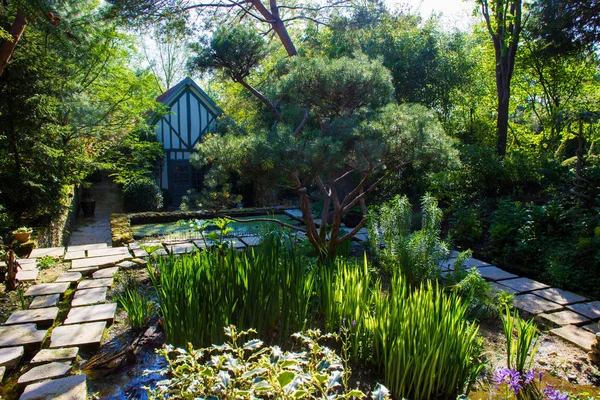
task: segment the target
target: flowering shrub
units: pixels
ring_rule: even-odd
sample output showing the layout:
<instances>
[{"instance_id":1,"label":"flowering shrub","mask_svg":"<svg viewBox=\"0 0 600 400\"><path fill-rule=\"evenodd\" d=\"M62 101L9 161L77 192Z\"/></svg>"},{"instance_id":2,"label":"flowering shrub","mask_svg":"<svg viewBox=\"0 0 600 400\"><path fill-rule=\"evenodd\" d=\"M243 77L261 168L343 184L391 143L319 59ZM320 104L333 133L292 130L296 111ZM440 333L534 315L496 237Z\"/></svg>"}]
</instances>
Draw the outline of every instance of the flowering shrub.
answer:
<instances>
[{"instance_id":1,"label":"flowering shrub","mask_svg":"<svg viewBox=\"0 0 600 400\"><path fill-rule=\"evenodd\" d=\"M332 339L335 335L322 335L317 329L291 335L302 345L302 351L296 352L282 351L278 346L264 347L261 340L253 339L241 344L241 339L256 331L252 330L238 332L233 325L224 330L229 342L194 351L191 344L187 350L166 346L157 352L166 358L168 363L167 370L155 371L170 377L157 383L157 387L149 390L149 399L195 399L199 398L230 399L313 399L320 398L335 399L368 398L361 390L348 388L349 373L343 360L331 349L318 343L323 339ZM388 390L379 384L369 397L375 400L389 400Z\"/></svg>"}]
</instances>

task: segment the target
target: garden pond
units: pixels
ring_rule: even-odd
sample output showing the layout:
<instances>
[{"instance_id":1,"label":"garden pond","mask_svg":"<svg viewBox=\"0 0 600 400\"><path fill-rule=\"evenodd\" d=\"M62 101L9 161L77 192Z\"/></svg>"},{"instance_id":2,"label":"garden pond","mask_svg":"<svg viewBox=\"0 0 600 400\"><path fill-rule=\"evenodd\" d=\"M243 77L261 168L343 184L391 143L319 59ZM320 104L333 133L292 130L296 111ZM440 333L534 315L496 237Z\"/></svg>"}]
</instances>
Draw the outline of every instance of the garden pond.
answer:
<instances>
[{"instance_id":1,"label":"garden pond","mask_svg":"<svg viewBox=\"0 0 600 400\"><path fill-rule=\"evenodd\" d=\"M162 223L162 222L132 225L131 230L135 240L152 239L160 238L163 239L189 239L198 237L198 233L185 224L179 221ZM234 237L259 235L266 232L282 228L277 222L256 221L254 222L232 222L227 226L233 230L227 235ZM242 220L251 220L268 218L277 220L292 226L298 226L302 225L300 222L284 214L275 214L264 216L254 216L240 217L235 219ZM218 230L215 225L210 225L206 231L207 233Z\"/></svg>"}]
</instances>

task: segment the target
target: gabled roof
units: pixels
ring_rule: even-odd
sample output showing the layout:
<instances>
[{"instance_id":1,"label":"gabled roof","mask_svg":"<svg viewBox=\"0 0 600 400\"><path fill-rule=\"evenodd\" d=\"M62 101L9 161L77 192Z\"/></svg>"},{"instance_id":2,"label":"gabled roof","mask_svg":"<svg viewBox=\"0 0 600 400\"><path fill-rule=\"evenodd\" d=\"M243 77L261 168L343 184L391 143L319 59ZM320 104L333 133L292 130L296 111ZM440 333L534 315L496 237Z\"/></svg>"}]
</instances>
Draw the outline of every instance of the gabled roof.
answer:
<instances>
[{"instance_id":1,"label":"gabled roof","mask_svg":"<svg viewBox=\"0 0 600 400\"><path fill-rule=\"evenodd\" d=\"M202 99L209 105L213 107L216 111L217 115L221 115L223 112L216 104L190 77L187 77L174 86L169 89L164 93L156 98L156 101L168 106L178 95L188 87L193 88Z\"/></svg>"}]
</instances>

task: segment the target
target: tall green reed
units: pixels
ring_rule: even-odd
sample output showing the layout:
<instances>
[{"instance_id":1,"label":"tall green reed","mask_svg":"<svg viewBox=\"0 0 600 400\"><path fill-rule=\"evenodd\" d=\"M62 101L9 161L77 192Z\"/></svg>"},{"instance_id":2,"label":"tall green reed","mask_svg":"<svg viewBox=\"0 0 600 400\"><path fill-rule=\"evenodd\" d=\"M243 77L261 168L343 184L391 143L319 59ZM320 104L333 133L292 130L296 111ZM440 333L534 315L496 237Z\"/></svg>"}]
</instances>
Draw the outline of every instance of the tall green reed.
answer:
<instances>
[{"instance_id":1,"label":"tall green reed","mask_svg":"<svg viewBox=\"0 0 600 400\"><path fill-rule=\"evenodd\" d=\"M409 289L406 280L398 274L392 278L389 293L385 296L374 296L374 310L372 325L376 352L375 363L384 370L386 385L397 398L424 399L441 398L455 398L461 394L468 394L482 367L479 361L480 341L477 336L478 326L467 321L466 314L468 307L457 295L445 295L440 288L431 283L426 283L413 290Z\"/></svg>"},{"instance_id":2,"label":"tall green reed","mask_svg":"<svg viewBox=\"0 0 600 400\"><path fill-rule=\"evenodd\" d=\"M369 363L384 372L386 384L396 398L427 399L439 397L448 398L469 392L482 367L478 360L480 342L477 336L478 330L477 325L469 323L466 317L468 305L455 295L448 295L435 285L428 283L412 288L398 272L394 275L385 291L380 280L372 277L365 260L363 265L343 261L320 271L318 288L320 311L324 316L327 328L332 330L343 324L349 346L349 358L358 363Z\"/></svg>"},{"instance_id":3,"label":"tall green reed","mask_svg":"<svg viewBox=\"0 0 600 400\"><path fill-rule=\"evenodd\" d=\"M537 352L539 335L533 319L526 321L519 317L518 310L511 314L510 305L505 305L505 313L501 315L503 330L506 340L506 364L508 369L516 371L522 376L527 372L533 368L534 357ZM518 392L516 397L520 400L538 399L542 397L541 392L535 380L523 385L523 389ZM516 337L512 334L516 332Z\"/></svg>"},{"instance_id":4,"label":"tall green reed","mask_svg":"<svg viewBox=\"0 0 600 400\"><path fill-rule=\"evenodd\" d=\"M313 290L314 272L309 261L297 254L296 249L277 235L268 235L258 248L242 252L232 249L213 249L176 258L172 256L158 260L157 266L150 266L150 275L156 290L168 343L178 346L186 346L188 342L196 346L205 346L223 341L223 326L234 324L242 329L255 328L262 335L269 336L276 332L280 338L287 337L292 332L303 328L308 316L310 299Z\"/></svg>"}]
</instances>

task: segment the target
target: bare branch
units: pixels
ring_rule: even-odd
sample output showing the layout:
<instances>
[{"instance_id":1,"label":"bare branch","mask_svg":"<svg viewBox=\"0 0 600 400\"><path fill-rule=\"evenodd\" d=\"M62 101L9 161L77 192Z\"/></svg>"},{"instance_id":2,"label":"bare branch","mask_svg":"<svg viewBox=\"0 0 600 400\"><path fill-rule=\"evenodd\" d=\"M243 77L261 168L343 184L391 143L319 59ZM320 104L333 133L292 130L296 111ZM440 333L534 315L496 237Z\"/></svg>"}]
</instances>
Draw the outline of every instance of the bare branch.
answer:
<instances>
[{"instance_id":1,"label":"bare branch","mask_svg":"<svg viewBox=\"0 0 600 400\"><path fill-rule=\"evenodd\" d=\"M294 138L297 138L307 121L309 116L309 108L307 107L305 111L305 114L301 122L295 130L294 133Z\"/></svg>"}]
</instances>

